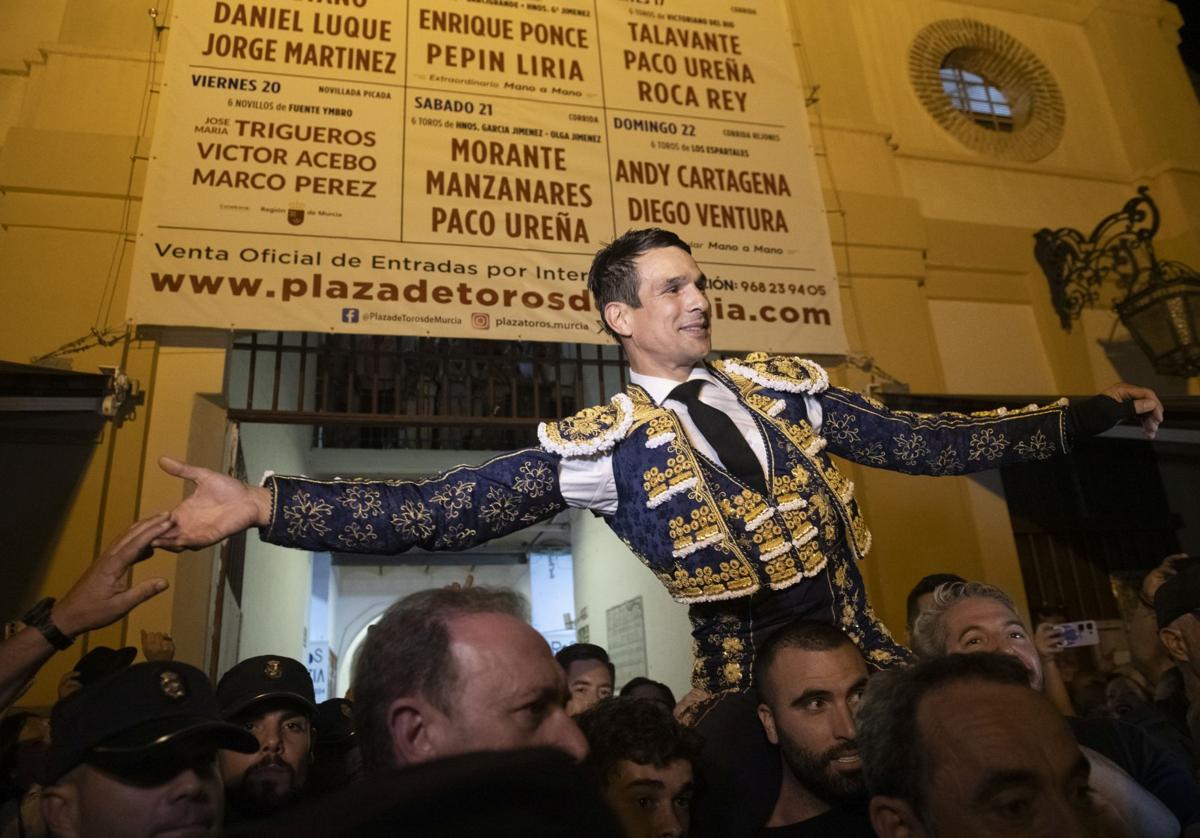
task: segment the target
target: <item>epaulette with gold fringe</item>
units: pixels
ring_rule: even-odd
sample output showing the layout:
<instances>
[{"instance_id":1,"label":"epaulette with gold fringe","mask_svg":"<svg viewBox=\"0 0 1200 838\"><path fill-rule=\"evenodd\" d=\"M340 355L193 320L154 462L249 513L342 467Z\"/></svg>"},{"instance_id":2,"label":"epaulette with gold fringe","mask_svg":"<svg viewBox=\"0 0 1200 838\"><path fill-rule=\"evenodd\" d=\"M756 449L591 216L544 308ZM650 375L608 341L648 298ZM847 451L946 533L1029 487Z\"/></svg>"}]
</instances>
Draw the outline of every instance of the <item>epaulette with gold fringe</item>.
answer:
<instances>
[{"instance_id":1,"label":"epaulette with gold fringe","mask_svg":"<svg viewBox=\"0 0 1200 838\"><path fill-rule=\"evenodd\" d=\"M829 385L828 374L821 366L810 360L794 356L780 355L772 356L762 352L750 354L742 358L734 358L716 362L715 366L725 373L746 378L763 387L782 392L809 394L816 394L825 391Z\"/></svg>"},{"instance_id":2,"label":"epaulette with gold fringe","mask_svg":"<svg viewBox=\"0 0 1200 838\"><path fill-rule=\"evenodd\" d=\"M608 404L587 408L569 417L555 422L538 424L538 437L544 449L564 457L588 456L608 451L628 433L633 423L634 407L628 395L619 392Z\"/></svg>"}]
</instances>

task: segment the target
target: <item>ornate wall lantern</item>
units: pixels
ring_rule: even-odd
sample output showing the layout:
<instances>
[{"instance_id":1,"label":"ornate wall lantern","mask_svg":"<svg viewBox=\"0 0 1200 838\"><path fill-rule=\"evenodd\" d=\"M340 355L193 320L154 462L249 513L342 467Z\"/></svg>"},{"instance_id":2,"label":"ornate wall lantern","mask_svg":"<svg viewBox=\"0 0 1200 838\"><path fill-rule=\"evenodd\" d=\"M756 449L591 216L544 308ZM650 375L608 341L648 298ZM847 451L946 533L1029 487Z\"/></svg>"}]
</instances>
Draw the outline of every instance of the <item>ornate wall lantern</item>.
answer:
<instances>
[{"instance_id":1,"label":"ornate wall lantern","mask_svg":"<svg viewBox=\"0 0 1200 838\"><path fill-rule=\"evenodd\" d=\"M1200 274L1183 263L1157 260L1151 243L1159 227L1160 217L1157 206L1149 196L1147 186L1138 188L1139 196L1128 201L1120 211L1104 218L1087 237L1074 228L1042 229L1035 234L1035 256L1049 282L1052 304L1067 332L1084 308L1099 301L1101 285L1110 281L1125 295L1113 304L1118 316L1160 374L1187 377L1200 374Z\"/></svg>"}]
</instances>

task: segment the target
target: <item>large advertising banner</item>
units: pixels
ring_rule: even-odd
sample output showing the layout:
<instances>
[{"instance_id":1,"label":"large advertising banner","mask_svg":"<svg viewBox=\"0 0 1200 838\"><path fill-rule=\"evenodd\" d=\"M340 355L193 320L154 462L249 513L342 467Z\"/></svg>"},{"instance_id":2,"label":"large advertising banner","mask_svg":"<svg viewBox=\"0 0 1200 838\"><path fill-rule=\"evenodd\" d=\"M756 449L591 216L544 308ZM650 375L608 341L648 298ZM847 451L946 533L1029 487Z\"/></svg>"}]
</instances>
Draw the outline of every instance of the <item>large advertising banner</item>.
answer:
<instances>
[{"instance_id":1,"label":"large advertising banner","mask_svg":"<svg viewBox=\"0 0 1200 838\"><path fill-rule=\"evenodd\" d=\"M658 225L687 240L707 278L716 348L838 354L847 351L828 229L785 13L779 0L342 0L338 2L175 0L132 274L128 316L143 324L607 343L586 286L586 270L597 249L627 229Z\"/></svg>"}]
</instances>

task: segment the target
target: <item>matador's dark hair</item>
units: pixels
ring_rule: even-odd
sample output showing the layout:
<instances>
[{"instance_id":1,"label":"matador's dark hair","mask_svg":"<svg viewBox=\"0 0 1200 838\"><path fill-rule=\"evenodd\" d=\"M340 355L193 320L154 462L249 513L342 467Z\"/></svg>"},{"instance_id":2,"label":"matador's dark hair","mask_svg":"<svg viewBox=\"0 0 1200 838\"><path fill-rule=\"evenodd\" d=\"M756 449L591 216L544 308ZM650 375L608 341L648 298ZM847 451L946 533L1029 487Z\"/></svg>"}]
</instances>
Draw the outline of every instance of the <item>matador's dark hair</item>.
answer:
<instances>
[{"instance_id":1,"label":"matador's dark hair","mask_svg":"<svg viewBox=\"0 0 1200 838\"><path fill-rule=\"evenodd\" d=\"M611 302L623 302L637 309L642 305L638 294L639 282L635 261L646 252L657 249L675 247L690 254L692 248L675 233L659 228L647 228L628 231L597 252L588 273L588 287L592 294L604 330L614 338L618 337L608 324L604 314L605 306Z\"/></svg>"}]
</instances>

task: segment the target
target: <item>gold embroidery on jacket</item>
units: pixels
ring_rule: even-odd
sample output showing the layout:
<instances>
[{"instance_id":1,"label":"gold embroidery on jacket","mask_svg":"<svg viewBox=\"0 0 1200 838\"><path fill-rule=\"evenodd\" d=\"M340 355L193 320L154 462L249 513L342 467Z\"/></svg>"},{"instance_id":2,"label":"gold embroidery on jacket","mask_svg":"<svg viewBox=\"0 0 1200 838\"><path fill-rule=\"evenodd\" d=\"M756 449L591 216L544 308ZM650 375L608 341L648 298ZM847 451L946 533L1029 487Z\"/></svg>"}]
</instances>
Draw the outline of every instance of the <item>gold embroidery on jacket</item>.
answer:
<instances>
[{"instance_id":1,"label":"gold embroidery on jacket","mask_svg":"<svg viewBox=\"0 0 1200 838\"><path fill-rule=\"evenodd\" d=\"M586 456L609 450L629 432L634 418L634 406L629 395L617 393L608 404L586 408L567 418L554 422L541 423L538 428L539 440L544 448L561 456Z\"/></svg>"},{"instance_id":2,"label":"gold embroidery on jacket","mask_svg":"<svg viewBox=\"0 0 1200 838\"><path fill-rule=\"evenodd\" d=\"M397 513L393 513L390 520L393 527L405 538L416 541L424 540L433 534L435 528L431 511L420 502L412 500L405 500L400 506Z\"/></svg>"},{"instance_id":3,"label":"gold embroidery on jacket","mask_svg":"<svg viewBox=\"0 0 1200 838\"><path fill-rule=\"evenodd\" d=\"M719 503L722 512L727 520L736 520L742 522L748 532L756 529L771 516L772 508L762 496L748 489L743 489L740 493L732 497L722 498Z\"/></svg>"},{"instance_id":4,"label":"gold embroidery on jacket","mask_svg":"<svg viewBox=\"0 0 1200 838\"><path fill-rule=\"evenodd\" d=\"M719 514L711 506L702 506L692 510L687 518L678 515L669 521L669 534L673 543L673 555L677 558L681 558L703 547L721 540L723 535L719 522Z\"/></svg>"},{"instance_id":5,"label":"gold embroidery on jacket","mask_svg":"<svg viewBox=\"0 0 1200 838\"><path fill-rule=\"evenodd\" d=\"M352 484L345 488L338 499L339 505L352 511L354 519L365 519L379 516L383 514L380 490Z\"/></svg>"},{"instance_id":6,"label":"gold embroidery on jacket","mask_svg":"<svg viewBox=\"0 0 1200 838\"><path fill-rule=\"evenodd\" d=\"M674 437L666 446L667 468L652 467L643 474L643 489L647 494L647 507L654 508L675 495L685 493L697 505L685 516L679 514L668 521L668 534L672 542L673 556L678 559L705 548L730 555L729 560L719 562L717 567L699 567L694 575L677 565L673 572L657 574L672 596L681 601L712 601L743 596L759 589L758 577L733 539L710 488L706 484L693 450L682 432L674 413L654 404L640 388L634 387L629 391L634 413L634 428L664 427L664 421L670 423Z\"/></svg>"},{"instance_id":7,"label":"gold embroidery on jacket","mask_svg":"<svg viewBox=\"0 0 1200 838\"><path fill-rule=\"evenodd\" d=\"M378 540L378 536L375 532L372 524L361 525L356 521L351 521L338 536L338 541L344 546L351 549L369 544Z\"/></svg>"},{"instance_id":8,"label":"gold embroidery on jacket","mask_svg":"<svg viewBox=\"0 0 1200 838\"><path fill-rule=\"evenodd\" d=\"M862 558L870 547L871 537L853 499L853 483L841 473L829 458L821 452L823 440L814 433L811 426L770 415L756 408L756 403L747 398L747 403L756 413L786 436L831 490L832 500L836 503L851 534L851 544L858 557ZM823 514L824 525L821 530L822 536L829 542L837 537L837 527L827 514ZM730 374L736 378L736 373Z\"/></svg>"},{"instance_id":9,"label":"gold embroidery on jacket","mask_svg":"<svg viewBox=\"0 0 1200 838\"><path fill-rule=\"evenodd\" d=\"M513 489L531 498L538 498L552 490L555 484L555 479L550 468L546 463L531 460L525 462L520 466L519 473L514 480Z\"/></svg>"},{"instance_id":10,"label":"gold embroidery on jacket","mask_svg":"<svg viewBox=\"0 0 1200 838\"><path fill-rule=\"evenodd\" d=\"M322 535L331 531L325 520L332 516L333 508L327 501L321 498L314 499L309 492L301 489L296 491L292 497L292 503L284 505L282 512L290 536L295 539L308 536L310 532L315 536Z\"/></svg>"},{"instance_id":11,"label":"gold embroidery on jacket","mask_svg":"<svg viewBox=\"0 0 1200 838\"><path fill-rule=\"evenodd\" d=\"M766 563L765 569L769 580L772 585L789 580L796 576L798 572L795 557L790 554L786 554Z\"/></svg>"},{"instance_id":12,"label":"gold embroidery on jacket","mask_svg":"<svg viewBox=\"0 0 1200 838\"><path fill-rule=\"evenodd\" d=\"M656 448L677 438L675 425L670 415L656 415L648 421L646 448ZM635 423L637 420L637 412L635 407Z\"/></svg>"},{"instance_id":13,"label":"gold embroidery on jacket","mask_svg":"<svg viewBox=\"0 0 1200 838\"><path fill-rule=\"evenodd\" d=\"M677 566L672 573L659 573L659 578L677 599L710 601L744 595L758 588L755 575L745 560L738 558L732 558L727 561L720 562L717 568L699 567L694 575L683 568Z\"/></svg>"},{"instance_id":14,"label":"gold embroidery on jacket","mask_svg":"<svg viewBox=\"0 0 1200 838\"><path fill-rule=\"evenodd\" d=\"M744 358L719 361L713 366L725 374L739 376L761 386L785 392L812 394L822 392L828 388L828 376L825 370L813 361L795 356L771 355L762 352L748 354Z\"/></svg>"},{"instance_id":15,"label":"gold embroidery on jacket","mask_svg":"<svg viewBox=\"0 0 1200 838\"><path fill-rule=\"evenodd\" d=\"M1001 458L1009 443L1007 436L1003 433L997 434L993 428L986 428L977 433L972 433L970 437L968 460L976 460L991 461Z\"/></svg>"},{"instance_id":16,"label":"gold embroidery on jacket","mask_svg":"<svg viewBox=\"0 0 1200 838\"><path fill-rule=\"evenodd\" d=\"M442 506L446 513L446 518L451 519L457 518L462 511L473 508L472 494L476 485L474 481L460 481L453 484L446 484L432 495L431 499Z\"/></svg>"},{"instance_id":17,"label":"gold embroidery on jacket","mask_svg":"<svg viewBox=\"0 0 1200 838\"><path fill-rule=\"evenodd\" d=\"M810 478L808 471L799 465L795 465L789 473L775 475L773 482L774 495L779 508L785 511L794 508L806 506L807 502L802 493L807 485Z\"/></svg>"},{"instance_id":18,"label":"gold embroidery on jacket","mask_svg":"<svg viewBox=\"0 0 1200 838\"><path fill-rule=\"evenodd\" d=\"M766 414L774 416L786 408L786 403L781 399L775 398L758 393L751 392L747 393L743 392L744 397L748 403L752 405L754 409ZM751 383L747 381L747 386Z\"/></svg>"},{"instance_id":19,"label":"gold embroidery on jacket","mask_svg":"<svg viewBox=\"0 0 1200 838\"><path fill-rule=\"evenodd\" d=\"M678 441L671 441L668 450L673 455L668 458L665 469L659 469L656 465L643 473L643 488L647 496L647 508L655 508L671 497L694 487L698 479L698 473L692 461Z\"/></svg>"},{"instance_id":20,"label":"gold embroidery on jacket","mask_svg":"<svg viewBox=\"0 0 1200 838\"><path fill-rule=\"evenodd\" d=\"M752 538L758 549L760 560L767 561L775 558L789 551L791 547L790 541L784 535L782 528L773 520L768 520L754 532Z\"/></svg>"},{"instance_id":21,"label":"gold embroidery on jacket","mask_svg":"<svg viewBox=\"0 0 1200 838\"><path fill-rule=\"evenodd\" d=\"M928 446L920 434L914 431L909 435L902 434L893 437L894 448L893 453L899 461L909 466L916 466L919 461L930 453Z\"/></svg>"},{"instance_id":22,"label":"gold embroidery on jacket","mask_svg":"<svg viewBox=\"0 0 1200 838\"><path fill-rule=\"evenodd\" d=\"M744 671L742 663L746 658L744 642L740 637L732 636L726 636L721 641L724 663L722 669L722 674L726 687L739 686L744 676Z\"/></svg>"},{"instance_id":23,"label":"gold embroidery on jacket","mask_svg":"<svg viewBox=\"0 0 1200 838\"><path fill-rule=\"evenodd\" d=\"M502 526L515 522L521 511L521 500L520 495L499 486L489 487L484 501L480 506L480 517L491 526Z\"/></svg>"},{"instance_id":24,"label":"gold embroidery on jacket","mask_svg":"<svg viewBox=\"0 0 1200 838\"><path fill-rule=\"evenodd\" d=\"M802 575L806 577L814 576L825 568L828 559L815 541L806 544L797 551L802 567Z\"/></svg>"},{"instance_id":25,"label":"gold embroidery on jacket","mask_svg":"<svg viewBox=\"0 0 1200 838\"><path fill-rule=\"evenodd\" d=\"M1054 447L1048 440L1043 431L1039 430L1032 435L1028 441L1019 442L1016 446L1016 450L1024 457L1041 460L1051 458L1057 453Z\"/></svg>"}]
</instances>

